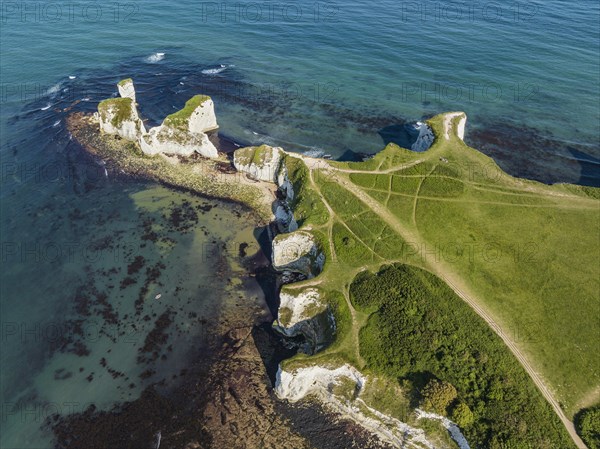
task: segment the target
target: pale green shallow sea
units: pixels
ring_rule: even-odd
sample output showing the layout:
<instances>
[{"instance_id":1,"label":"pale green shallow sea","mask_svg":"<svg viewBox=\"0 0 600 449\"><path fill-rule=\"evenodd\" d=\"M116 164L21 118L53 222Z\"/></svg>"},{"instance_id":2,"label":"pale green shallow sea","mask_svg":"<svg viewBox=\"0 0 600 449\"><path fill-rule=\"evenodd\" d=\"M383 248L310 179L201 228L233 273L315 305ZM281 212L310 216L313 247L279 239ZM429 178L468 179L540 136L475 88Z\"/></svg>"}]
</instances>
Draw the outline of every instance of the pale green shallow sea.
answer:
<instances>
[{"instance_id":1,"label":"pale green shallow sea","mask_svg":"<svg viewBox=\"0 0 600 449\"><path fill-rule=\"evenodd\" d=\"M152 362L160 376L171 376L185 366L186 349L204 339L198 319L218 317L221 305L237 297L222 280L222 270L201 248L223 241L256 243L249 223L223 204L204 213L198 206L218 203L105 174L102 162L84 158L70 143L61 109L80 99L77 108L92 110L99 100L114 93L117 80L132 76L137 84L142 113L156 123L196 92L213 95L222 134L245 143L273 143L299 152L317 148L336 157L353 152L376 152L389 140L402 139L402 123L447 110L463 110L469 115L467 141L491 155L510 173L547 182L600 183L599 42L599 7L596 1L474 2L456 3L379 1L205 2L151 0L128 2L10 2L2 4L0 129L2 278L0 307L2 327L1 354L2 447L46 447L50 436L37 430L48 404L78 411L91 401L101 407L136 397L145 383L137 378L147 366L136 362L139 347L169 303L176 312L169 363ZM119 330L106 321L106 306L94 305L89 317L81 315L79 298L104 292L125 327ZM198 214L198 224L185 232L169 229L170 212L186 200ZM150 315L150 321L139 320L131 310L147 275L147 268L164 263L158 283L151 283L142 315ZM120 287L130 263L139 255L146 261L133 286ZM60 349L64 335L87 345L91 354L81 357ZM144 220L149 220L170 238L159 244L145 239ZM114 378L99 362L105 356L107 365L135 379L133 389L123 377ZM247 298L263 305L259 294ZM226 259L235 263L235 250Z\"/></svg>"}]
</instances>

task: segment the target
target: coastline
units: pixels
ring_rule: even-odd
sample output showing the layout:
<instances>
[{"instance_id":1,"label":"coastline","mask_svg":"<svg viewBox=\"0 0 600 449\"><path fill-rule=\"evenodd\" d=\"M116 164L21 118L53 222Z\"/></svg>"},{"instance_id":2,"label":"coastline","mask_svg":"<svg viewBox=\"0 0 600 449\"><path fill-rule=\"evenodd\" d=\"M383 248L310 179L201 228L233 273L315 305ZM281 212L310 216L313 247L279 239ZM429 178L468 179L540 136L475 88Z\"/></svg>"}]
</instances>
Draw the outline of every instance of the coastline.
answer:
<instances>
[{"instance_id":1,"label":"coastline","mask_svg":"<svg viewBox=\"0 0 600 449\"><path fill-rule=\"evenodd\" d=\"M267 208L283 202L293 215L293 208L290 202L297 193L289 179L284 158L293 159L313 170L322 169L318 159L276 149L258 148L253 150L253 161L260 153L271 151L282 154L281 168L277 159L274 166L259 164L258 174L251 167L255 162L232 172L225 159L212 160L201 157L183 158L159 154L149 157L140 152L137 144L99 131L97 120L91 115L75 113L67 117L67 127L74 138L88 153L102 158L127 175L160 182L167 187L241 204L251 209L257 216L257 226L266 226L273 251L276 251L275 237L282 228L276 224L281 221L277 213L267 213ZM221 446L236 447L240 429L254 429L264 427L254 420L268 408L267 416L270 426L268 434L258 435L254 430L242 437L247 440L262 444L266 447L277 448L281 441L294 442L294 448L307 448L305 439L292 431L286 420L275 413L275 401L288 399L281 384L282 369L280 363L273 385L266 375L264 357L258 361L253 328L241 324L233 330L221 329L223 344L208 374L210 387L200 394L209 398L200 407L203 411L203 431L208 430L212 442ZM293 408L298 401L306 407L309 393L317 395L322 411L312 408L312 413L331 413L334 421L348 421L354 429L355 436L362 435L361 449L368 447L378 448L395 447L404 444L413 445L412 439L433 448L423 431L377 411L363 402L361 406L344 404L344 400L310 387L301 397L290 399L288 407ZM283 285L292 285L297 282L287 269L309 276L319 276L326 256L318 250L308 258L310 267L321 257L314 273L294 269L294 265L277 268L279 280L274 282L277 291ZM224 430L223 408L231 412L236 431ZM311 225L305 226L301 230L289 229L284 229L293 232L289 236L300 235L315 238ZM151 389L140 398L141 402L157 399ZM189 167L189 173L199 177L198 182L194 182L184 175ZM282 187L288 198L278 198L275 192ZM109 421L122 413L99 415ZM324 326L332 325L335 333L335 319L331 316ZM278 336L295 337L279 328ZM253 412L248 409L258 402L263 404ZM167 167L174 168L173 172L164 172ZM317 248L324 244L317 238ZM455 425L460 440L464 438ZM287 258L285 241L284 246L283 256ZM307 336L303 329L297 335ZM253 174L251 180L244 172ZM295 249L299 243L294 241L292 245ZM437 436L437 444L444 444ZM237 165L234 154L232 165ZM461 443L461 449L470 447ZM223 186L234 187L227 191ZM138 402L134 401L132 406L137 407ZM188 422L187 428L195 427ZM333 384L338 380L334 375Z\"/></svg>"},{"instance_id":2,"label":"coastline","mask_svg":"<svg viewBox=\"0 0 600 449\"><path fill-rule=\"evenodd\" d=\"M332 241L327 242L320 238L318 228L325 226L328 222L320 222L318 217L320 212L315 202L325 201L320 193L317 199L311 196L318 183L322 183L323 179L316 180L315 175L334 176L328 180L340 182L347 189L354 192L346 182L338 178L340 173L353 171L349 165L343 170L339 164L321 166L318 160L300 155L288 153L280 149L264 146L240 149L234 156L233 165L242 172L250 173L255 180L245 182L242 187L238 182L241 174L225 173L223 180L215 184L213 179L208 179L207 173L214 175L218 172L213 162L207 163L209 169L192 170L188 173L204 175L205 184L192 182L178 174L167 174L166 178L182 188L191 189L200 192L204 188L217 194L224 192L223 186L236 186L238 190L227 191L227 199L240 201L251 207L259 208L259 215L264 219L274 216L266 213L265 200L261 201L248 192L256 193L258 189L252 189L249 183L256 184L261 179L272 186L265 189L274 196L273 185L285 190L283 199L292 217L286 224L299 222L301 231L296 231L298 226L288 230L287 239L291 236L308 238L307 244L294 241L293 247L306 247L292 259L273 265L276 270L282 272L295 272L309 278L316 277L329 265L323 263L328 256L336 257ZM134 174L142 173L149 177L164 176L164 172L158 170L166 166L186 167L187 163L180 163L179 159L160 155L166 161L158 165L156 157L148 158L135 153L135 145L119 142L113 146L114 138L99 138L99 147L106 143L107 151L98 151L99 156L113 153L124 157L128 171L133 170ZM431 120L430 124L435 130L439 140L451 141L450 146L459 141L463 148L464 125L467 117L460 113L448 113ZM434 420L447 422L445 427L457 442L462 441L461 447L468 447L468 444L454 423L438 415L419 415ZM534 182L517 180L508 176L505 180L508 185L516 181L520 187L525 184L530 186L532 190L548 195L554 196L553 188L541 186ZM79 123L84 123L83 127L69 126L76 135L83 129L94 124L93 118L82 118ZM285 254L285 241L273 239L273 260L277 261L277 248L282 245ZM377 206L373 209L395 226L397 220ZM394 444L394 440L384 433L378 435ZM99 135L99 131L88 128L89 136ZM327 215L333 215L332 209L326 204L329 214L324 208L321 212ZM445 144L438 144L434 153L440 153ZM461 116L457 127L452 119ZM473 154L467 157L486 158L482 155ZM387 154L392 154L395 148L386 148ZM359 196L368 205L374 203ZM555 186L561 191L569 186ZM447 158L439 157L442 162L447 163ZM380 415L377 420L384 420L385 415ZM330 166L335 173L326 172ZM367 406L370 414L376 414ZM289 178L288 170L294 173ZM299 189L305 189L304 193L299 193ZM315 317L308 316L308 322ZM285 398L285 393L278 396ZM360 418L354 420L360 422Z\"/></svg>"},{"instance_id":3,"label":"coastline","mask_svg":"<svg viewBox=\"0 0 600 449\"><path fill-rule=\"evenodd\" d=\"M193 361L185 381L166 396L152 386L145 390L140 398L105 412L98 412L93 409L62 419L46 423L60 439L71 440L71 444L60 446L71 449L77 446L76 439L105 448L106 439L96 439L97 429L108 429L129 422L134 426L141 416L146 416L145 433L137 433L138 437L155 445L159 433L151 433L150 428L165 420L161 433L163 440L169 435L177 435L175 441L187 447L203 448L208 441L221 447L252 448L259 444L266 448L278 449L285 443L299 449L312 447L332 449L340 444L353 449L390 449L394 446L383 442L378 436L354 420L342 417L332 409L311 401L293 404L277 399L271 378L276 374L267 372L278 366L284 352L286 358L296 353L282 346L280 335L270 327L272 316L258 318L250 308L236 323L228 322L227 326L217 325L215 351L209 362L210 368L207 372L202 366L208 360ZM216 161L204 159L183 162L178 158L161 155L146 157L133 151L131 142L100 134L91 114L73 113L67 120L68 131L89 155L102 158L109 170L134 178L158 182L168 188L243 206L254 216L256 229L265 228L270 243L277 231L271 206L276 200L274 184L247 178L243 173L224 172L218 169L229 163L223 158ZM261 284L269 307L277 310L276 295L282 281L262 255L247 267L250 277L263 278ZM203 178L198 185L179 175L164 176L164 167L188 170ZM314 439L314 435L325 431L336 436L333 445ZM161 408L185 415L180 419L171 419L159 412ZM201 385L194 378L194 373L207 380ZM117 434L107 440L114 443L124 436ZM259 191L263 201L257 201L251 194ZM197 418L185 418L193 410ZM267 429L263 434L255 429ZM224 186L234 187L225 191Z\"/></svg>"},{"instance_id":4,"label":"coastline","mask_svg":"<svg viewBox=\"0 0 600 449\"><path fill-rule=\"evenodd\" d=\"M115 169L130 176L157 182L171 188L180 189L206 197L241 204L256 214L257 226L264 226L271 222L274 217L271 204L276 200L276 188L272 184L252 180L240 173L232 170L231 164L224 155L219 160L209 160L204 158L192 159L184 162L176 156L157 155L152 157L143 155L132 142L106 135L101 136L96 123L91 114L75 113L67 117L67 129L74 138L88 153L98 157L113 165Z\"/></svg>"}]
</instances>

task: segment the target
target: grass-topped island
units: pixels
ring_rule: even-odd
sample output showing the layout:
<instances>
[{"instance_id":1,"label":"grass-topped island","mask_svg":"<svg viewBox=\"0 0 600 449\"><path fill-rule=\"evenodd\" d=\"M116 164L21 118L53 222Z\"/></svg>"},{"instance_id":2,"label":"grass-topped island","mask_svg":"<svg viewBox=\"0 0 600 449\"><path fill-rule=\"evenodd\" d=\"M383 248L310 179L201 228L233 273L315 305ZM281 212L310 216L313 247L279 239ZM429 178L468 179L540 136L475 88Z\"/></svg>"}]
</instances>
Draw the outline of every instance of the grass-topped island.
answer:
<instances>
[{"instance_id":1,"label":"grass-topped island","mask_svg":"<svg viewBox=\"0 0 600 449\"><path fill-rule=\"evenodd\" d=\"M212 146L206 134L217 128L211 98L195 96L183 110L166 118L161 126L146 131L137 113L132 80L125 80L118 86L123 100L100 104L97 116L73 115L68 123L72 135L90 151L114 163L125 172L142 175L168 185L245 203L256 210L264 221L275 220L281 233L273 239L273 267L288 278L304 279L282 286L280 315L274 326L283 336L304 337L303 352L281 364L274 389L279 397L294 401L314 397L398 447L520 449L585 447L571 423L579 410L593 406L600 401L598 325L600 189L563 184L547 185L507 175L488 157L463 143L467 115L458 112L438 115L426 122L434 143L422 153L390 145L365 162L340 162L311 158L266 146L236 150L232 163Z\"/></svg>"}]
</instances>

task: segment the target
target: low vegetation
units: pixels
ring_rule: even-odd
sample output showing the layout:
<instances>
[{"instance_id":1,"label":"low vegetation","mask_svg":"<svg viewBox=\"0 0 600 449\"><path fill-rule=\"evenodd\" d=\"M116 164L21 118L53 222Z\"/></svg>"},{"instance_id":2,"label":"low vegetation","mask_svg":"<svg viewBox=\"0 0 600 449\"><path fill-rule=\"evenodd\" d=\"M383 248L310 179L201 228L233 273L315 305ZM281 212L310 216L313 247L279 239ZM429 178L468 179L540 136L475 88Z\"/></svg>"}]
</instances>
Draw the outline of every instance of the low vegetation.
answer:
<instances>
[{"instance_id":1,"label":"low vegetation","mask_svg":"<svg viewBox=\"0 0 600 449\"><path fill-rule=\"evenodd\" d=\"M470 308L440 279L419 268L397 264L383 267L378 273L362 272L350 287L352 303L358 310L372 311L368 323L360 332L360 353L367 362L368 372L396 379L407 388L414 405L428 411L448 416L461 426L471 446L477 448L567 448L573 446L559 421L520 365L507 350L504 344Z\"/></svg>"},{"instance_id":2,"label":"low vegetation","mask_svg":"<svg viewBox=\"0 0 600 449\"><path fill-rule=\"evenodd\" d=\"M413 407L432 408L423 402L423 389L432 380L455 387L457 396L442 412L464 428L472 448L572 448L568 434L546 398L555 397L571 420L579 402L598 386L600 357L596 349L600 282L597 261L600 246L595 231L600 225L599 189L561 184L550 186L505 174L492 159L464 144L450 128L449 138L444 138L444 115L428 121L437 137L431 149L419 154L391 144L373 158L363 163L304 160L287 155L285 162L295 190L303 193L292 206L300 224L327 236L329 252L323 273L316 280L322 290L331 292L338 305L336 318L343 320L333 345L317 355L286 362L286 366L348 362L365 372L397 382ZM395 276L378 304L374 294L349 289L388 263L405 263L405 270L416 270L402 278ZM514 355L526 360L534 367L527 373ZM426 292L431 296L429 305L420 304ZM406 413L390 411L392 416L411 418ZM415 275L423 285L417 289L413 284ZM402 292L403 301L391 300Z\"/></svg>"},{"instance_id":3,"label":"low vegetation","mask_svg":"<svg viewBox=\"0 0 600 449\"><path fill-rule=\"evenodd\" d=\"M188 122L191 115L197 107L201 106L204 102L210 100L210 97L203 95L196 95L187 101L184 108L174 113L167 116L164 121L164 124L171 127L186 130L188 129Z\"/></svg>"},{"instance_id":4,"label":"low vegetation","mask_svg":"<svg viewBox=\"0 0 600 449\"><path fill-rule=\"evenodd\" d=\"M600 404L590 408L584 409L576 416L575 423L579 434L590 449L600 449Z\"/></svg>"},{"instance_id":5,"label":"low vegetation","mask_svg":"<svg viewBox=\"0 0 600 449\"><path fill-rule=\"evenodd\" d=\"M133 101L129 98L110 98L100 102L98 106L98 110L103 119L106 120L106 116L110 113L113 114L111 122L115 128L119 127L124 120L130 119L132 113Z\"/></svg>"}]
</instances>

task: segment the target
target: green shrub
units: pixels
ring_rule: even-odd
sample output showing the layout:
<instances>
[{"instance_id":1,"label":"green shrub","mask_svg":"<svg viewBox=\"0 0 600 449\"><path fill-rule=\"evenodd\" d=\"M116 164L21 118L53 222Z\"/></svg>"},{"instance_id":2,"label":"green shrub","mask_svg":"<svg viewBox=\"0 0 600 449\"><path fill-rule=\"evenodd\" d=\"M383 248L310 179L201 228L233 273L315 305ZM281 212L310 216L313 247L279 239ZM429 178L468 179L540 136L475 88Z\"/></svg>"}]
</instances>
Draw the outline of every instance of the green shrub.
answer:
<instances>
[{"instance_id":1,"label":"green shrub","mask_svg":"<svg viewBox=\"0 0 600 449\"><path fill-rule=\"evenodd\" d=\"M456 418L472 448L508 447L541 448L573 448L572 442L551 408L535 387L524 370L500 339L475 312L442 281L427 271L411 266L396 264L383 267L378 273L362 272L357 275L350 287L350 300L358 311L373 313L359 334L360 352L372 373L403 381L407 378L427 401L423 406L442 414L455 399L456 407L450 409L452 417ZM441 397L436 399L438 389Z\"/></svg>"},{"instance_id":2,"label":"green shrub","mask_svg":"<svg viewBox=\"0 0 600 449\"><path fill-rule=\"evenodd\" d=\"M600 449L600 405L597 405L591 408L585 409L578 413L575 422L577 431L583 440L588 446L591 449Z\"/></svg>"},{"instance_id":3,"label":"green shrub","mask_svg":"<svg viewBox=\"0 0 600 449\"><path fill-rule=\"evenodd\" d=\"M455 387L448 382L432 379L429 382L421 392L422 397L421 406L424 410L433 412L439 414L446 415L448 406L457 398L457 392Z\"/></svg>"}]
</instances>

